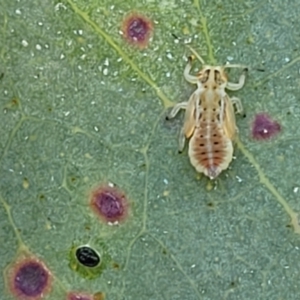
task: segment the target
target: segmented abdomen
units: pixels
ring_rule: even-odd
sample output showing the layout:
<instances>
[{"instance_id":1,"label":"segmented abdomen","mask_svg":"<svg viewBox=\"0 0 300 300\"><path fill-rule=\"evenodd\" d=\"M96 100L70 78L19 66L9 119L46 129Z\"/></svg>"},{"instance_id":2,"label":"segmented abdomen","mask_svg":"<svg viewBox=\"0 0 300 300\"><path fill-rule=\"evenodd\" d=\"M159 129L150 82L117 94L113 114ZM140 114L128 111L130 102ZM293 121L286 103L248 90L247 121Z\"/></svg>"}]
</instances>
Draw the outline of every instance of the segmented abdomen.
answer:
<instances>
[{"instance_id":1,"label":"segmented abdomen","mask_svg":"<svg viewBox=\"0 0 300 300\"><path fill-rule=\"evenodd\" d=\"M219 122L208 122L200 121L197 126L191 139L189 143L189 155L191 163L194 166L198 172L203 173L212 179L217 177L221 171L227 168L232 159L233 153L233 148L231 140L226 136Z\"/></svg>"}]
</instances>

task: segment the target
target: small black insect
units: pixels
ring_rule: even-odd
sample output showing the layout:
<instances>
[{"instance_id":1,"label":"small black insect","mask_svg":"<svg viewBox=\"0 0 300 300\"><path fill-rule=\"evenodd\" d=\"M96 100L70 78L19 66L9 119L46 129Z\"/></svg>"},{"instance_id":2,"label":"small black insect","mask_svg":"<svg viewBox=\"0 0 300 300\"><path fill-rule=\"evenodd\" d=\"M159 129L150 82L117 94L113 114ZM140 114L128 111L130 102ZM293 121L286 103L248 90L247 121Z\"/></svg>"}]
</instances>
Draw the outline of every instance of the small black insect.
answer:
<instances>
[{"instance_id":1,"label":"small black insect","mask_svg":"<svg viewBox=\"0 0 300 300\"><path fill-rule=\"evenodd\" d=\"M98 266L100 263L100 255L93 249L88 246L80 246L82 247L77 248L75 254L79 262L83 265L90 268Z\"/></svg>"}]
</instances>

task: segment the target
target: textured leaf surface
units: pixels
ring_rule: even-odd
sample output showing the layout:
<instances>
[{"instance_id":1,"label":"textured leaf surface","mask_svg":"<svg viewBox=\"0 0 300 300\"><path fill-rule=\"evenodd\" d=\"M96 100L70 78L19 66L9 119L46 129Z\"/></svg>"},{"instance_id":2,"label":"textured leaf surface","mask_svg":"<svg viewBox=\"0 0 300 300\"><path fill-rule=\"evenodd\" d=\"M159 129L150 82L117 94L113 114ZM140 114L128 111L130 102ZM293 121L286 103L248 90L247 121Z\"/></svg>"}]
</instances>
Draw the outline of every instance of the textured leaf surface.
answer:
<instances>
[{"instance_id":1,"label":"textured leaf surface","mask_svg":"<svg viewBox=\"0 0 300 300\"><path fill-rule=\"evenodd\" d=\"M298 189L300 185L299 106L299 21L300 7L294 0L288 6L285 1L119 1L67 0L61 3L48 1L3 1L0 13L1 68L0 157L0 265L2 270L15 259L22 248L43 260L51 271L55 280L48 299L63 299L69 290L81 290L89 293L104 292L109 299L299 299L300 240L297 214L300 210ZM236 158L214 183L197 174L190 164L186 151L180 156L177 152L177 136L182 123L182 116L166 123L164 116L171 105L187 99L194 88L183 79L183 70L190 51L184 46L188 42L208 63L221 64L227 62L248 64L251 68L244 89L230 94L242 98L247 118L236 117L240 132L235 151ZM109 226L100 222L88 208L88 192L96 185L107 181L116 183L127 195L131 208L128 220L120 226ZM100 277L92 280L84 279L69 267L68 253L74 244L92 243L97 249L103 245L117 268L108 264ZM144 13L154 22L154 36L147 49L142 50L129 46L119 33L124 16L132 10ZM281 124L282 132L269 142L254 141L251 136L251 123L256 114L264 111ZM1 299L12 299L2 278L0 282ZM239 74L231 72L233 80L237 80ZM263 68L266 72L259 72L254 68ZM178 43L172 34L179 37Z\"/></svg>"}]
</instances>

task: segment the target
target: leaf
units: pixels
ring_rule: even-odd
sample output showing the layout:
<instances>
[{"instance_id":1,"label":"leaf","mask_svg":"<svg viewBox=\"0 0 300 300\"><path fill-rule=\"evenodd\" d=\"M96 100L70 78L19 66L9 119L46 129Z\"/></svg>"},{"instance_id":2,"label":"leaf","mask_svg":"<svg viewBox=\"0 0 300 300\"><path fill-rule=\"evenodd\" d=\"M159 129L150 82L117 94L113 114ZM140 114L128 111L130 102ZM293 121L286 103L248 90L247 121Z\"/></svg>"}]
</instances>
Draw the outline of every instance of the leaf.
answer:
<instances>
[{"instance_id":1,"label":"leaf","mask_svg":"<svg viewBox=\"0 0 300 300\"><path fill-rule=\"evenodd\" d=\"M299 114L299 48L298 19L300 9L294 0L288 5L283 1L144 1L124 1L106 2L66 0L62 2L37 1L33 3L5 0L1 10L1 78L0 203L0 263L2 269L15 262L21 252L27 252L44 261L55 278L49 299L63 299L68 291L77 290L92 294L101 292L111 299L297 299L300 263L298 214L300 207L298 199L300 154L298 124ZM183 79L184 57L190 54L187 42L210 64L222 64L227 61L249 65L250 71L244 89L230 94L241 98L247 114L246 118L237 117L239 136L235 150L236 158L214 183L194 171L186 152L177 154L177 136L182 124L182 116L166 123L164 117L170 106L189 97L194 88ZM102 222L93 214L88 205L88 195L92 187L111 181L125 192L130 204L129 218L119 226L110 226ZM69 266L69 254L74 245L88 244L105 250L112 261L96 279L88 280ZM131 10L147 15L154 23L153 38L145 50L129 45L120 34L122 20ZM281 124L282 132L268 142L256 141L251 136L251 124L256 114L264 111ZM0 289L6 293L1 299L12 299L3 276ZM231 72L230 77L234 82L239 74Z\"/></svg>"}]
</instances>

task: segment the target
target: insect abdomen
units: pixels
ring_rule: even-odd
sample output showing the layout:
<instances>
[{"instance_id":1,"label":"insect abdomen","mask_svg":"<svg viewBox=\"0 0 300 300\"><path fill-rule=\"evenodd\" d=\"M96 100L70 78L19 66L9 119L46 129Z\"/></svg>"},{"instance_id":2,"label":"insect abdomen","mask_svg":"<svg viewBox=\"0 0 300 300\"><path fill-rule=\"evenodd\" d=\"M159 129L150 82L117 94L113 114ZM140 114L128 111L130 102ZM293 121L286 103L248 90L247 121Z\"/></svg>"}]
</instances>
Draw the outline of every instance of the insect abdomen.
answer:
<instances>
[{"instance_id":1,"label":"insect abdomen","mask_svg":"<svg viewBox=\"0 0 300 300\"><path fill-rule=\"evenodd\" d=\"M220 124L215 122L202 122L200 121L190 141L189 146L189 155L191 163L196 169L199 172L204 174L212 179L217 177L221 171L227 168L229 164L232 159L233 152L233 148L231 140L225 135L222 128Z\"/></svg>"}]
</instances>

